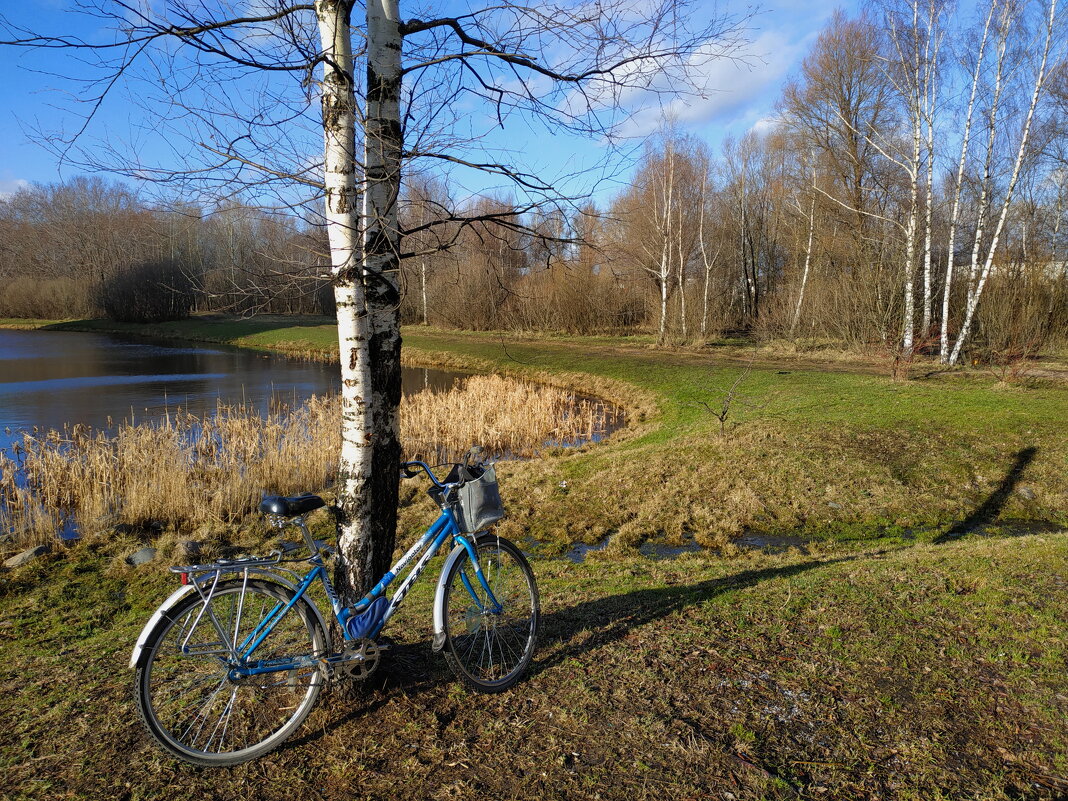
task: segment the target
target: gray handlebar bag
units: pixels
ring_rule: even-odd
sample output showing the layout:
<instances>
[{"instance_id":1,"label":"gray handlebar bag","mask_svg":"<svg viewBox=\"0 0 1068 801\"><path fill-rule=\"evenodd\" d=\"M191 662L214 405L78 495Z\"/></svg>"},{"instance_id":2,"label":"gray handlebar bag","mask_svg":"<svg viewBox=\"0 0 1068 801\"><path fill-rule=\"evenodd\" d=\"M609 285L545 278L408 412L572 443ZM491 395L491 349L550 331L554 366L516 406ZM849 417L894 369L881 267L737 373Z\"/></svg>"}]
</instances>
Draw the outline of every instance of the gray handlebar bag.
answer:
<instances>
[{"instance_id":1,"label":"gray handlebar bag","mask_svg":"<svg viewBox=\"0 0 1068 801\"><path fill-rule=\"evenodd\" d=\"M459 527L463 533L474 533L485 529L505 516L494 467L490 465L483 468L459 468L459 476L465 481L457 490L458 502L454 508Z\"/></svg>"}]
</instances>

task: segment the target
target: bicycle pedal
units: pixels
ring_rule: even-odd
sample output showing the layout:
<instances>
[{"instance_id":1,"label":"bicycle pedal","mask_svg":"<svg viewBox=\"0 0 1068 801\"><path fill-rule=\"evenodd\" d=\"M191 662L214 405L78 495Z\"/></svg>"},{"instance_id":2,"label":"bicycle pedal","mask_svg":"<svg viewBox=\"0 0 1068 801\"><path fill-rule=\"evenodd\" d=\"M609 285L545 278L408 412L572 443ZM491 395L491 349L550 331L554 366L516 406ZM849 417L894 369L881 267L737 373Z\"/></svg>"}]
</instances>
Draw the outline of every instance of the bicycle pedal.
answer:
<instances>
[{"instance_id":1,"label":"bicycle pedal","mask_svg":"<svg viewBox=\"0 0 1068 801\"><path fill-rule=\"evenodd\" d=\"M379 651L389 651L394 647L395 643L392 639L386 636L383 636L374 641L378 647Z\"/></svg>"}]
</instances>

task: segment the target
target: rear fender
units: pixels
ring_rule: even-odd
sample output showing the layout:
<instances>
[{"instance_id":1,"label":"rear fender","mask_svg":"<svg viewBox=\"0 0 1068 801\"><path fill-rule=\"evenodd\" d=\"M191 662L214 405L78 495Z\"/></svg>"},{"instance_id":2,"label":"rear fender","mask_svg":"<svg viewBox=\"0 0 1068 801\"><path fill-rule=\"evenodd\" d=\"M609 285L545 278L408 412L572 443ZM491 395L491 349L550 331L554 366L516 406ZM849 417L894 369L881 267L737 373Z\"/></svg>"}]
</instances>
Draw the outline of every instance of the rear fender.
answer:
<instances>
[{"instance_id":1,"label":"rear fender","mask_svg":"<svg viewBox=\"0 0 1068 801\"><path fill-rule=\"evenodd\" d=\"M196 587L192 583L180 587L165 600L153 614L145 625L135 644L129 663L130 668L135 668L140 665L145 657L144 647L153 631L165 615L190 593L195 591ZM305 597L302 601L306 607L310 609L320 626L326 639L327 651L332 652L330 629L317 606L309 601ZM250 577L259 576L284 586L295 594L298 589L296 584L272 572L250 570Z\"/></svg>"},{"instance_id":2,"label":"rear fender","mask_svg":"<svg viewBox=\"0 0 1068 801\"><path fill-rule=\"evenodd\" d=\"M143 657L144 646L152 632L166 613L173 609L175 605L190 593L195 591L195 587L191 584L178 587L155 611L143 628L135 644L129 663L130 668L137 668Z\"/></svg>"}]
</instances>

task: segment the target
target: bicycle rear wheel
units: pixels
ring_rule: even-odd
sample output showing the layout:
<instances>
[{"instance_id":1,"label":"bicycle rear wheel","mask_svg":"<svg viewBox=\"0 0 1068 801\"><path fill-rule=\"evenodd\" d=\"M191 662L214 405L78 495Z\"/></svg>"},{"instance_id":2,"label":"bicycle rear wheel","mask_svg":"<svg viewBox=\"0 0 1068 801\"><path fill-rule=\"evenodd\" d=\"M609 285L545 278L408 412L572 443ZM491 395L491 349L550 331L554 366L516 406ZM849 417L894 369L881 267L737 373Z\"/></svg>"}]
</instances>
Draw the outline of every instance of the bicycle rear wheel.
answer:
<instances>
[{"instance_id":1,"label":"bicycle rear wheel","mask_svg":"<svg viewBox=\"0 0 1068 801\"><path fill-rule=\"evenodd\" d=\"M223 581L205 603L197 593L186 597L164 616L145 644L145 656L136 672L135 697L145 727L164 749L190 763L209 766L231 765L257 758L276 748L296 730L311 711L325 680L316 659L327 654L327 637L310 605L303 599L278 620L244 667L283 662L294 665L288 669L241 678L231 672L240 662L233 654L270 613L293 598L290 588L265 580Z\"/></svg>"},{"instance_id":2,"label":"bicycle rear wheel","mask_svg":"<svg viewBox=\"0 0 1068 801\"><path fill-rule=\"evenodd\" d=\"M445 655L450 667L466 685L481 692L500 692L513 686L526 670L534 653L539 622L539 596L533 572L521 551L509 541L492 535L482 535L475 544L476 554L487 584L500 605L499 611L495 611L474 571L474 567L467 552L455 562L446 578L444 599Z\"/></svg>"}]
</instances>

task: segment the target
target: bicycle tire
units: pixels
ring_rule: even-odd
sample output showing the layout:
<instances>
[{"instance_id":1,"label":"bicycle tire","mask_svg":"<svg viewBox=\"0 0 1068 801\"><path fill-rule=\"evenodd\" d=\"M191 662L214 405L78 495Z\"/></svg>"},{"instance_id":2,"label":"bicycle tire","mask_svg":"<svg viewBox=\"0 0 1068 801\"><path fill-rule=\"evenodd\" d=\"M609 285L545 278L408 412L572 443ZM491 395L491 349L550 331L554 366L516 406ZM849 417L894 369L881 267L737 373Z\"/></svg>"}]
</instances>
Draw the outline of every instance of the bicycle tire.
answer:
<instances>
[{"instance_id":1,"label":"bicycle tire","mask_svg":"<svg viewBox=\"0 0 1068 801\"><path fill-rule=\"evenodd\" d=\"M529 665L535 650L540 615L539 598L535 577L526 558L512 542L494 535L482 535L474 544L479 563L490 589L503 608L499 613L489 612L484 591L472 568L470 557L466 552L452 565L446 579L444 597L445 657L452 670L465 685L479 692L496 693L509 689L519 680ZM477 600L472 595L469 586L474 590Z\"/></svg>"},{"instance_id":2,"label":"bicycle tire","mask_svg":"<svg viewBox=\"0 0 1068 801\"><path fill-rule=\"evenodd\" d=\"M328 651L328 638L308 601L302 598L278 622L254 653L257 659L311 657L302 668L234 680L229 677L228 646L241 642L278 603L289 603L294 592L283 585L259 579L222 581L210 597L211 610L227 634L226 646L212 622L204 601L195 593L181 600L163 618L146 640L145 655L135 671L135 699L142 721L150 734L166 751L189 763L204 766L232 765L255 759L275 749L297 730L313 707L326 678L316 660Z\"/></svg>"}]
</instances>

